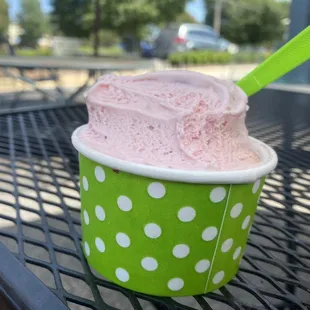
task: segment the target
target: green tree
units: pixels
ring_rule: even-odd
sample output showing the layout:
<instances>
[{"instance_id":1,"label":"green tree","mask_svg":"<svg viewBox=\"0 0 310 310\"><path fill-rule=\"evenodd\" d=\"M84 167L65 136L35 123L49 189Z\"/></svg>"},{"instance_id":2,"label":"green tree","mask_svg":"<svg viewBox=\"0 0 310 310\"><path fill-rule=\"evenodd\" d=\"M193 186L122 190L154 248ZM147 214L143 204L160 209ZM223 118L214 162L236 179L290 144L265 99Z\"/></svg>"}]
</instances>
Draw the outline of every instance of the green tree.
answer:
<instances>
[{"instance_id":1,"label":"green tree","mask_svg":"<svg viewBox=\"0 0 310 310\"><path fill-rule=\"evenodd\" d=\"M98 50L100 38L99 33L101 29L112 30L116 32L118 36L130 38L136 41L142 36L144 28L147 24L154 24L167 23L173 21L178 15L184 11L187 0L101 0L92 1L86 0L52 0L53 12L53 22L56 23L62 33L67 36L84 37L89 37L92 32L93 34L95 50Z\"/></svg>"},{"instance_id":2,"label":"green tree","mask_svg":"<svg viewBox=\"0 0 310 310\"><path fill-rule=\"evenodd\" d=\"M268 43L282 39L285 29L282 20L284 17L284 12L283 5L273 0L235 0L233 1L225 1L223 5L221 34L227 39L239 44L255 44ZM215 2L217 0L205 0L207 9L206 23L212 26L213 22Z\"/></svg>"},{"instance_id":3,"label":"green tree","mask_svg":"<svg viewBox=\"0 0 310 310\"><path fill-rule=\"evenodd\" d=\"M178 23L198 23L196 19L191 15L188 13L184 11L185 12L183 12L176 17L175 20Z\"/></svg>"},{"instance_id":4,"label":"green tree","mask_svg":"<svg viewBox=\"0 0 310 310\"><path fill-rule=\"evenodd\" d=\"M92 1L88 0L52 0L51 4L53 8L51 15L51 21L55 28L56 33L64 35L70 37L79 37L84 38L89 36L92 28L92 23L94 18L92 13L90 17L90 13L92 12Z\"/></svg>"},{"instance_id":5,"label":"green tree","mask_svg":"<svg viewBox=\"0 0 310 310\"><path fill-rule=\"evenodd\" d=\"M155 21L156 23L163 22L168 23L175 20L177 16L184 12L186 3L192 1L190 0L151 0L151 1L155 6L157 10L158 14Z\"/></svg>"},{"instance_id":6,"label":"green tree","mask_svg":"<svg viewBox=\"0 0 310 310\"><path fill-rule=\"evenodd\" d=\"M6 1L4 0L0 0L0 39L5 36L9 23L8 6Z\"/></svg>"},{"instance_id":7,"label":"green tree","mask_svg":"<svg viewBox=\"0 0 310 310\"><path fill-rule=\"evenodd\" d=\"M280 1L282 2L278 2L278 4L280 8L281 14L281 18L288 18L290 16L290 12L291 2L287 1Z\"/></svg>"},{"instance_id":8,"label":"green tree","mask_svg":"<svg viewBox=\"0 0 310 310\"><path fill-rule=\"evenodd\" d=\"M120 39L116 32L112 30L102 29L100 29L99 34L100 45L105 47L109 47L114 46L119 43L120 43ZM93 36L94 35L91 35L91 39L92 43L94 39Z\"/></svg>"},{"instance_id":9,"label":"green tree","mask_svg":"<svg viewBox=\"0 0 310 310\"><path fill-rule=\"evenodd\" d=\"M42 36L44 29L45 21L45 17L40 7L40 0L21 0L21 13L19 19L20 25L24 32L21 36L21 44L25 46L32 47L36 47L38 39Z\"/></svg>"},{"instance_id":10,"label":"green tree","mask_svg":"<svg viewBox=\"0 0 310 310\"><path fill-rule=\"evenodd\" d=\"M52 35L57 34L56 30L55 29L54 24L52 24L51 19L51 15L49 14L44 14L44 18L42 27L43 31L44 34L48 35Z\"/></svg>"},{"instance_id":11,"label":"green tree","mask_svg":"<svg viewBox=\"0 0 310 310\"><path fill-rule=\"evenodd\" d=\"M176 17L184 11L187 0L134 0L130 1L126 0L121 0L117 1L111 0L105 0L105 5L102 6L102 10L103 14L102 19L103 23L108 27L110 26L117 32L120 37L127 38L129 43L131 42L133 50L137 48L139 41L145 32L145 28L148 24L152 24L156 25L175 21ZM108 25L104 23L108 21Z\"/></svg>"}]
</instances>

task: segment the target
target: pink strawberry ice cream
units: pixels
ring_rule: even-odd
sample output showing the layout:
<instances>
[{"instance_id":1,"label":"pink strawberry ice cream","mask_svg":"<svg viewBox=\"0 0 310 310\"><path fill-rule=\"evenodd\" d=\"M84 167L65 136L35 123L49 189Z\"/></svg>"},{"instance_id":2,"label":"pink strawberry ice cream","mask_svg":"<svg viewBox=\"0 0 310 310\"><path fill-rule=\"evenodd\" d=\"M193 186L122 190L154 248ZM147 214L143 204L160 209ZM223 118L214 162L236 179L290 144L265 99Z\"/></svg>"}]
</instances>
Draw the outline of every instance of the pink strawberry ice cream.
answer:
<instances>
[{"instance_id":1,"label":"pink strawberry ice cream","mask_svg":"<svg viewBox=\"0 0 310 310\"><path fill-rule=\"evenodd\" d=\"M108 75L101 77L98 81L86 94L86 99L89 115L89 124L79 134L81 141L89 147L106 155L131 162L167 168L187 170L235 170L251 168L259 165L260 159L249 137L245 124L245 118L248 107L246 94L232 82L217 79L213 77L188 71L165 71L137 76L126 76Z\"/></svg>"}]
</instances>

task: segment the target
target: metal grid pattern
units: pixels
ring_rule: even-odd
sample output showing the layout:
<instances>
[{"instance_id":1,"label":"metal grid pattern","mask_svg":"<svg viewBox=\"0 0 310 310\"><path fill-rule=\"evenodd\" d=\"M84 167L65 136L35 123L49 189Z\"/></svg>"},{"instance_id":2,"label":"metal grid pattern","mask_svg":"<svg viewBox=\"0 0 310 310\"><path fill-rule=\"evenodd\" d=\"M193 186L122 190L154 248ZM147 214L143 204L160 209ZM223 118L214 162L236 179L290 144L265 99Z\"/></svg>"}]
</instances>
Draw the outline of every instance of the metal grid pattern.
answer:
<instances>
[{"instance_id":1,"label":"metal grid pattern","mask_svg":"<svg viewBox=\"0 0 310 310\"><path fill-rule=\"evenodd\" d=\"M223 288L204 296L177 298L158 298L126 290L104 279L88 266L81 249L79 203L78 165L77 155L71 144L70 135L76 127L87 122L87 114L84 105L0 116L0 240L65 303L73 310L100 309L176 309L223 309L310 309L310 125L310 96L273 91L265 91L252 98L248 119L248 127L252 135L268 143L276 149L280 158L279 165L266 182L241 268L236 278Z\"/></svg>"}]
</instances>

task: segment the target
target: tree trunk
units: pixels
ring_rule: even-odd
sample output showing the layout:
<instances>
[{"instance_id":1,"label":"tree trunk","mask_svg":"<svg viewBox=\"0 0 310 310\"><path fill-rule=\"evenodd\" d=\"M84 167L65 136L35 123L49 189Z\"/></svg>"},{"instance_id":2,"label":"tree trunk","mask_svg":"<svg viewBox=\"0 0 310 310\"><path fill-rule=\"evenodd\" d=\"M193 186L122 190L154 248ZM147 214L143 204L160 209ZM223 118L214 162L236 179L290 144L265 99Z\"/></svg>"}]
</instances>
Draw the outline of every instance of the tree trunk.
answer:
<instances>
[{"instance_id":1,"label":"tree trunk","mask_svg":"<svg viewBox=\"0 0 310 310\"><path fill-rule=\"evenodd\" d=\"M95 16L93 28L94 39L93 44L93 56L97 57L98 55L99 57L99 52L100 40L99 36L101 17L101 11L100 0L95 0L95 12L94 16Z\"/></svg>"},{"instance_id":2,"label":"tree trunk","mask_svg":"<svg viewBox=\"0 0 310 310\"><path fill-rule=\"evenodd\" d=\"M217 32L219 36L221 32L221 24L222 14L223 2L222 0L218 0L215 2L214 17L214 23L213 25L216 32Z\"/></svg>"}]
</instances>

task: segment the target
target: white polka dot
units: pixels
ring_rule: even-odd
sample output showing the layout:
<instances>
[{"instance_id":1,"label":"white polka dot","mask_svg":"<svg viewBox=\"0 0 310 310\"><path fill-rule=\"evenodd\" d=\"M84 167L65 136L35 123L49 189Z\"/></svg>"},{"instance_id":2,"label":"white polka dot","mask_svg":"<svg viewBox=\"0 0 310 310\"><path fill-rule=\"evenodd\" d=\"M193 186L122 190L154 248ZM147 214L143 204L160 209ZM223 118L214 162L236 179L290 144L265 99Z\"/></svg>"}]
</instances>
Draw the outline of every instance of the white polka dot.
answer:
<instances>
[{"instance_id":1,"label":"white polka dot","mask_svg":"<svg viewBox=\"0 0 310 310\"><path fill-rule=\"evenodd\" d=\"M105 244L101 238L97 237L95 240L96 248L97 246L98 251L102 253L105 252Z\"/></svg>"},{"instance_id":2,"label":"white polka dot","mask_svg":"<svg viewBox=\"0 0 310 310\"><path fill-rule=\"evenodd\" d=\"M161 236L162 231L160 226L154 223L148 223L144 228L145 235L150 238L155 239Z\"/></svg>"},{"instance_id":3,"label":"white polka dot","mask_svg":"<svg viewBox=\"0 0 310 310\"><path fill-rule=\"evenodd\" d=\"M206 272L209 268L210 264L210 261L206 259L202 259L204 260L200 260L195 266L195 269L197 273L202 273Z\"/></svg>"},{"instance_id":4,"label":"white polka dot","mask_svg":"<svg viewBox=\"0 0 310 310\"><path fill-rule=\"evenodd\" d=\"M178 291L182 289L184 285L184 281L180 278L174 278L170 280L169 280L168 284L168 288L172 291Z\"/></svg>"},{"instance_id":5,"label":"white polka dot","mask_svg":"<svg viewBox=\"0 0 310 310\"><path fill-rule=\"evenodd\" d=\"M125 269L121 268L117 268L115 272L117 278L122 282L128 282L130 277L129 278L129 274Z\"/></svg>"},{"instance_id":6,"label":"white polka dot","mask_svg":"<svg viewBox=\"0 0 310 310\"><path fill-rule=\"evenodd\" d=\"M127 234L120 232L118 233L117 233L116 237L116 241L120 247L126 248L130 246L131 242L129 236Z\"/></svg>"},{"instance_id":7,"label":"white polka dot","mask_svg":"<svg viewBox=\"0 0 310 310\"><path fill-rule=\"evenodd\" d=\"M87 241L85 241L84 244L84 248L86 256L89 256L90 254L90 249L89 245Z\"/></svg>"},{"instance_id":8,"label":"white polka dot","mask_svg":"<svg viewBox=\"0 0 310 310\"><path fill-rule=\"evenodd\" d=\"M253 194L256 194L260 186L260 179L256 180L253 186L252 191Z\"/></svg>"},{"instance_id":9,"label":"white polka dot","mask_svg":"<svg viewBox=\"0 0 310 310\"><path fill-rule=\"evenodd\" d=\"M105 173L102 167L98 166L96 166L95 171L95 176L97 180L97 181L101 183L105 181Z\"/></svg>"},{"instance_id":10,"label":"white polka dot","mask_svg":"<svg viewBox=\"0 0 310 310\"><path fill-rule=\"evenodd\" d=\"M235 251L233 255L233 260L236 260L239 256L241 252L241 247L238 247Z\"/></svg>"},{"instance_id":11,"label":"white polka dot","mask_svg":"<svg viewBox=\"0 0 310 310\"><path fill-rule=\"evenodd\" d=\"M214 239L217 235L217 233L218 231L216 227L209 227L205 229L202 234L202 239L205 241L210 241Z\"/></svg>"},{"instance_id":12,"label":"white polka dot","mask_svg":"<svg viewBox=\"0 0 310 310\"><path fill-rule=\"evenodd\" d=\"M221 272L216 273L214 277L213 276L213 281L211 281L215 284L216 284L220 283L223 279L225 275L224 271L219 271Z\"/></svg>"},{"instance_id":13,"label":"white polka dot","mask_svg":"<svg viewBox=\"0 0 310 310\"><path fill-rule=\"evenodd\" d=\"M212 190L210 194L210 200L214 203L218 203L224 200L226 196L226 189L223 187L217 187Z\"/></svg>"},{"instance_id":14,"label":"white polka dot","mask_svg":"<svg viewBox=\"0 0 310 310\"><path fill-rule=\"evenodd\" d=\"M233 218L237 218L241 213L243 208L243 204L242 203L239 203L235 204L231 210L230 215Z\"/></svg>"},{"instance_id":15,"label":"white polka dot","mask_svg":"<svg viewBox=\"0 0 310 310\"><path fill-rule=\"evenodd\" d=\"M244 220L242 224L242 229L244 230L248 227L250 220L251 217L249 216L247 216Z\"/></svg>"},{"instance_id":16,"label":"white polka dot","mask_svg":"<svg viewBox=\"0 0 310 310\"><path fill-rule=\"evenodd\" d=\"M190 249L187 245L183 244L178 244L180 245L176 245L173 249L173 255L177 258L184 258L189 255Z\"/></svg>"},{"instance_id":17,"label":"white polka dot","mask_svg":"<svg viewBox=\"0 0 310 310\"><path fill-rule=\"evenodd\" d=\"M132 201L126 196L125 196L122 195L118 197L117 202L119 208L123 211L127 212L131 210L132 208Z\"/></svg>"},{"instance_id":18,"label":"white polka dot","mask_svg":"<svg viewBox=\"0 0 310 310\"><path fill-rule=\"evenodd\" d=\"M225 240L222 245L221 247L221 251L225 253L226 252L228 252L231 248L233 244L233 240L234 239L230 238L226 240Z\"/></svg>"},{"instance_id":19,"label":"white polka dot","mask_svg":"<svg viewBox=\"0 0 310 310\"><path fill-rule=\"evenodd\" d=\"M89 216L87 211L85 209L83 213L84 219L84 221L86 225L89 225Z\"/></svg>"},{"instance_id":20,"label":"white polka dot","mask_svg":"<svg viewBox=\"0 0 310 310\"><path fill-rule=\"evenodd\" d=\"M89 187L88 181L86 177L84 176L83 175L82 181L84 190L87 191L88 191Z\"/></svg>"},{"instance_id":21,"label":"white polka dot","mask_svg":"<svg viewBox=\"0 0 310 310\"><path fill-rule=\"evenodd\" d=\"M196 212L194 208L187 206L189 207L184 207L179 210L178 215L179 220L183 222L190 222L195 218L196 214Z\"/></svg>"},{"instance_id":22,"label":"white polka dot","mask_svg":"<svg viewBox=\"0 0 310 310\"><path fill-rule=\"evenodd\" d=\"M98 220L103 221L105 220L106 216L105 212L103 208L101 206L97 205L95 208L96 218L97 216Z\"/></svg>"},{"instance_id":23,"label":"white polka dot","mask_svg":"<svg viewBox=\"0 0 310 310\"><path fill-rule=\"evenodd\" d=\"M153 271L157 269L158 268L158 264L156 260L157 259L155 259L151 257L146 257L142 259L141 264L144 269L148 271Z\"/></svg>"},{"instance_id":24,"label":"white polka dot","mask_svg":"<svg viewBox=\"0 0 310 310\"><path fill-rule=\"evenodd\" d=\"M164 185L158 182L152 182L148 187L148 194L153 198L158 199L162 198L166 194L166 190Z\"/></svg>"}]
</instances>

